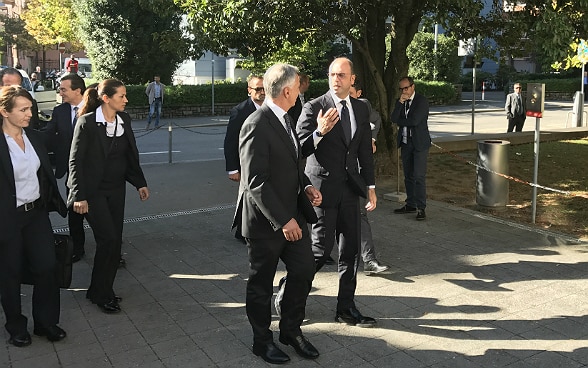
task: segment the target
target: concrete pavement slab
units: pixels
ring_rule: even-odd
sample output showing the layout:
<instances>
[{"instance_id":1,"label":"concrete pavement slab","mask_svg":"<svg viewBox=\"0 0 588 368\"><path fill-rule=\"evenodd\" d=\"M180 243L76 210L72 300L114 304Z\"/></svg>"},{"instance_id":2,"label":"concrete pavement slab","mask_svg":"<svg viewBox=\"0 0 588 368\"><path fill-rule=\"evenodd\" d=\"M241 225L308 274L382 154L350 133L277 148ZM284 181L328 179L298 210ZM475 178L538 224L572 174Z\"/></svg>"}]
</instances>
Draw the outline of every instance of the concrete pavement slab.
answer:
<instances>
[{"instance_id":1,"label":"concrete pavement slab","mask_svg":"<svg viewBox=\"0 0 588 368\"><path fill-rule=\"evenodd\" d=\"M510 223L471 211L435 202L427 207L427 221L417 222L412 215L396 215L391 212L399 204L381 200L376 210L369 215L379 260L391 266L391 272L381 276L358 275L356 301L362 313L378 318L376 328L362 329L334 322L338 276L334 266L327 266L316 275L309 301L303 331L322 354L317 360L308 361L298 357L292 348L280 345L292 358L291 367L374 367L387 366L410 367L588 367L588 306L585 302L588 255L588 246L568 236ZM252 337L244 306L247 275L247 249L229 233L236 186L201 177L203 170L217 170L210 165L196 162L176 165L146 165L146 176L152 178L153 203L141 203L129 194L123 248L128 264L118 274L114 289L123 297L121 315L106 315L84 298L93 260L94 242L88 229L86 258L74 265L74 280L70 289L62 291L62 326L69 334L63 342L51 343L44 338L33 337L33 345L18 349L5 342L0 346L0 366L14 367L264 367L268 365L250 352ZM30 315L30 287L24 286L23 299L25 314ZM203 182L209 180L211 188L189 196L183 194L201 187ZM281 264L273 284L286 272ZM278 319L274 315L272 328L278 332ZM177 171L183 180L168 180ZM6 342L8 335L3 330L0 335Z\"/></svg>"}]
</instances>

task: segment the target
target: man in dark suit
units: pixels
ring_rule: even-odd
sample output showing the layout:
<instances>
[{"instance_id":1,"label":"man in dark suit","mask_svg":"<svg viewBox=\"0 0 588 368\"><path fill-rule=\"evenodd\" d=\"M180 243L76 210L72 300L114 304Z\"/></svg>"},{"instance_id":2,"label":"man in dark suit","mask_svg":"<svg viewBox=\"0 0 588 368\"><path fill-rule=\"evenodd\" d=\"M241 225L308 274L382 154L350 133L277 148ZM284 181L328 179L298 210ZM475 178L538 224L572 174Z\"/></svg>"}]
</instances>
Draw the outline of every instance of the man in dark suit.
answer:
<instances>
[{"instance_id":1,"label":"man in dark suit","mask_svg":"<svg viewBox=\"0 0 588 368\"><path fill-rule=\"evenodd\" d=\"M329 92L305 104L297 125L297 133L301 140L303 156L307 156L305 172L315 187L320 190L323 196L322 204L314 209L318 217L318 222L312 225L312 245L317 271L324 265L337 239L339 254L338 264L339 286L336 320L360 327L372 327L376 322L373 318L364 316L357 310L354 300L357 279L358 257L360 246L360 196L369 198L365 209L372 211L376 206L375 180L368 107L365 103L349 96L349 91L355 79L352 62L346 58L336 58L329 67Z\"/></svg>"},{"instance_id":2,"label":"man in dark suit","mask_svg":"<svg viewBox=\"0 0 588 368\"><path fill-rule=\"evenodd\" d=\"M24 89L26 87L23 83L23 77L19 70L14 68L9 67L0 70L0 86L21 85ZM33 100L32 115L29 127L36 130L40 129L40 123L38 107L36 100Z\"/></svg>"},{"instance_id":3,"label":"man in dark suit","mask_svg":"<svg viewBox=\"0 0 588 368\"><path fill-rule=\"evenodd\" d=\"M300 73L300 93L298 97L294 106L288 110L288 114L292 117L293 121L296 123L302 111L302 106L306 103L305 94L309 87L310 83L309 76L303 73Z\"/></svg>"},{"instance_id":4,"label":"man in dark suit","mask_svg":"<svg viewBox=\"0 0 588 368\"><path fill-rule=\"evenodd\" d=\"M249 97L231 109L224 142L224 150L226 165L226 169L229 179L236 182L240 181L239 141L239 133L243 124L247 117L261 107L265 97L265 93L263 85L263 77L250 75L248 79L248 93ZM235 233L235 238L246 243L238 226Z\"/></svg>"},{"instance_id":5,"label":"man in dark suit","mask_svg":"<svg viewBox=\"0 0 588 368\"><path fill-rule=\"evenodd\" d=\"M508 122L507 132L511 132L514 130L517 132L521 132L526 118L526 109L525 102L521 95L522 88L520 83L514 83L514 92L507 95L505 106Z\"/></svg>"},{"instance_id":6,"label":"man in dark suit","mask_svg":"<svg viewBox=\"0 0 588 368\"><path fill-rule=\"evenodd\" d=\"M401 153L405 186L407 196L405 206L395 210L395 214L417 213L416 220L425 220L426 196L426 172L427 158L431 142L428 126L429 103L425 97L415 92L414 80L410 77L403 77L398 84L401 95L397 101L391 115L391 121L399 126L397 141L397 146L401 148Z\"/></svg>"},{"instance_id":7,"label":"man in dark suit","mask_svg":"<svg viewBox=\"0 0 588 368\"><path fill-rule=\"evenodd\" d=\"M287 111L294 104L299 92L299 78L297 68L287 64L276 64L268 69L264 76L264 86L268 95L262 107L248 117L240 131L239 148L241 167L241 177L237 208L232 227L241 226L243 236L247 239L250 271L247 284L246 307L247 315L252 327L254 336L253 353L270 363L278 364L287 362L290 358L274 344L272 332L269 328L271 323L271 300L273 292L273 282L279 258L285 263L288 273L288 279L285 286L280 324L280 343L292 345L298 354L311 360L319 356L318 350L302 335L300 327L304 318L306 301L311 288L315 268L308 231L307 222L316 222L316 216L312 206L320 205L322 198L320 192L314 188L303 172L301 150Z\"/></svg>"},{"instance_id":8,"label":"man in dark suit","mask_svg":"<svg viewBox=\"0 0 588 368\"><path fill-rule=\"evenodd\" d=\"M61 80L59 89L59 93L62 98L63 103L54 108L51 119L44 130L48 137L49 145L52 149L55 155L55 163L56 165L55 176L59 179L66 176L65 180L67 183L67 177L71 144L75 125L77 121L77 111L83 107L83 97L86 87L83 78L76 74L67 74ZM78 262L85 254L85 234L83 224L84 216L73 211L73 208L68 208L68 224L74 247L72 262ZM70 190L66 187L68 194Z\"/></svg>"}]
</instances>

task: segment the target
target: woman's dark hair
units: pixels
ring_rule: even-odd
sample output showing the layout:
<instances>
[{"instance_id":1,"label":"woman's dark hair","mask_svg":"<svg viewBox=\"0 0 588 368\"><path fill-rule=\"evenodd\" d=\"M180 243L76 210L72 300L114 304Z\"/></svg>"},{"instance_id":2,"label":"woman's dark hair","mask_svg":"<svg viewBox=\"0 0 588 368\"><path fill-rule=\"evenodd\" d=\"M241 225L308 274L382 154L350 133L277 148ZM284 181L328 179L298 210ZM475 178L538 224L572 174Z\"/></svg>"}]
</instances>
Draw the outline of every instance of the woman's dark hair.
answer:
<instances>
[{"instance_id":1,"label":"woman's dark hair","mask_svg":"<svg viewBox=\"0 0 588 368\"><path fill-rule=\"evenodd\" d=\"M79 113L80 116L89 112L95 111L99 106L103 103L102 96L112 97L116 92L119 87L124 86L122 82L116 79L106 79L99 84L97 88L87 88L85 92L83 97L84 105Z\"/></svg>"},{"instance_id":2,"label":"woman's dark hair","mask_svg":"<svg viewBox=\"0 0 588 368\"><path fill-rule=\"evenodd\" d=\"M24 97L28 99L33 104L33 99L27 90L19 86L14 85L12 86L8 86L0 87L0 109L3 109L9 112L13 110L16 98L19 97ZM2 116L0 116L0 125L2 125Z\"/></svg>"}]
</instances>

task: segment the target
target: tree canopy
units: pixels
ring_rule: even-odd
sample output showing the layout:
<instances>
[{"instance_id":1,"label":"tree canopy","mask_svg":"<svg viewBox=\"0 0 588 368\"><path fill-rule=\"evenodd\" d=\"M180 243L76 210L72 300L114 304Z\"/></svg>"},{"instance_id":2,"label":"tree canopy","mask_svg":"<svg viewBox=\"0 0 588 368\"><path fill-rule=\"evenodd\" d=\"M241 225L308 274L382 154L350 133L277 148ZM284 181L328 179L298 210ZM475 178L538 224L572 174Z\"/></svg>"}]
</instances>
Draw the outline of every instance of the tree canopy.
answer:
<instances>
[{"instance_id":1,"label":"tree canopy","mask_svg":"<svg viewBox=\"0 0 588 368\"><path fill-rule=\"evenodd\" d=\"M80 36L93 62L97 78L120 78L124 83L139 84L148 82L156 74L160 75L162 81L168 84L173 73L181 61L185 59L188 52L190 43L181 25L181 15L170 1L165 3L129 0L86 0L73 3L73 7L79 20Z\"/></svg>"},{"instance_id":2,"label":"tree canopy","mask_svg":"<svg viewBox=\"0 0 588 368\"><path fill-rule=\"evenodd\" d=\"M77 18L71 7L72 3L71 0L28 0L26 9L21 16L26 24L26 28L28 32L40 45L49 46L54 46L62 42L69 42L74 48L78 49L82 47L78 37L76 28Z\"/></svg>"}]
</instances>

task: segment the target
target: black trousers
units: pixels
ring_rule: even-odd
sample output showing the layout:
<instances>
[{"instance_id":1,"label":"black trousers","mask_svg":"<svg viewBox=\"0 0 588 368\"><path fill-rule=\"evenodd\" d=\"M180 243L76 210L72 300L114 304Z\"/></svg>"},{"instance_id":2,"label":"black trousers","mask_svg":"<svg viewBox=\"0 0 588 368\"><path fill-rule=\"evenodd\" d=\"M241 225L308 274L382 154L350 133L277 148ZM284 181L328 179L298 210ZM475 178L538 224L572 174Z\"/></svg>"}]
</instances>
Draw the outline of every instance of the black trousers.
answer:
<instances>
[{"instance_id":1,"label":"black trousers","mask_svg":"<svg viewBox=\"0 0 588 368\"><path fill-rule=\"evenodd\" d=\"M406 143L401 143L401 156L403 168L405 188L407 196L406 201L407 206L423 209L426 209L426 180L427 160L429 149L423 150L417 150L414 145L412 139L408 138Z\"/></svg>"},{"instance_id":2,"label":"black trousers","mask_svg":"<svg viewBox=\"0 0 588 368\"><path fill-rule=\"evenodd\" d=\"M122 185L112 190L101 192L96 196L88 200L88 211L86 218L93 232L96 243L96 249L90 287L88 288L87 297L93 302L97 304L102 304L112 300L115 296L113 286L118 268L121 250L124 213L124 207L126 191L126 186Z\"/></svg>"},{"instance_id":3,"label":"black trousers","mask_svg":"<svg viewBox=\"0 0 588 368\"><path fill-rule=\"evenodd\" d=\"M279 259L284 262L287 272L287 277L281 306L280 333L285 335L296 336L301 334L300 327L304 319L306 302L314 277L315 265L308 232L305 223L300 225L303 229L303 236L301 240L294 242L290 242L285 239L282 232L278 230L272 238L256 239L247 239L249 259L249 277L246 290L246 312L253 331L255 344L266 344L273 341L273 334L269 328L271 323L271 300L273 293L273 282Z\"/></svg>"},{"instance_id":4,"label":"black trousers","mask_svg":"<svg viewBox=\"0 0 588 368\"><path fill-rule=\"evenodd\" d=\"M353 192L350 187L344 183L344 189L337 206L328 208L314 207L319 221L312 225L311 237L312 241L312 248L316 264L316 271L320 270L329 256L336 241L339 254L338 262L339 284L337 310L345 310L355 306L354 298L357 281L357 275L360 247L360 221L359 196Z\"/></svg>"},{"instance_id":5,"label":"black trousers","mask_svg":"<svg viewBox=\"0 0 588 368\"><path fill-rule=\"evenodd\" d=\"M518 115L520 116L515 116L512 118L508 118L508 123L507 132L513 132L513 130L517 132L521 132L526 119L526 115Z\"/></svg>"},{"instance_id":6,"label":"black trousers","mask_svg":"<svg viewBox=\"0 0 588 368\"><path fill-rule=\"evenodd\" d=\"M11 335L24 333L27 329L27 318L22 314L21 305L21 283L23 271L23 267L28 267L33 277L32 313L35 326L40 327L49 327L59 323L60 305L60 293L55 276L55 267L56 263L54 239L51 225L47 211L42 208L36 208L27 212L17 212L18 226L12 234L2 234L2 240L0 244L0 297L6 320L5 327Z\"/></svg>"}]
</instances>

